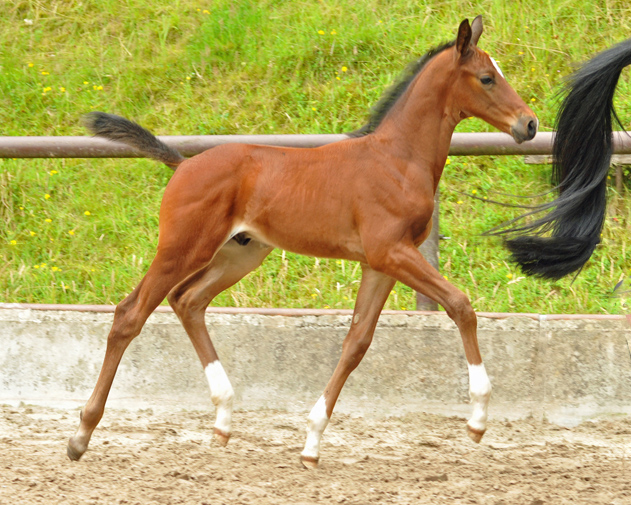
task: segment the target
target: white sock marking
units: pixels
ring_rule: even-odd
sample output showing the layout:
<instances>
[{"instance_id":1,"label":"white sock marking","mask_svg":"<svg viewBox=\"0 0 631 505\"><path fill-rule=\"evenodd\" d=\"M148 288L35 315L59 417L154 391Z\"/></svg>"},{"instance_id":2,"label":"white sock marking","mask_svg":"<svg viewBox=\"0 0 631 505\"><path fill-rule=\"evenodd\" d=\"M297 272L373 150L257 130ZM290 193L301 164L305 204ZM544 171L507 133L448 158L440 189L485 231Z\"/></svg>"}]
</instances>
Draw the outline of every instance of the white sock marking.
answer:
<instances>
[{"instance_id":1,"label":"white sock marking","mask_svg":"<svg viewBox=\"0 0 631 505\"><path fill-rule=\"evenodd\" d=\"M484 364L474 365L469 364L470 397L473 408L472 418L468 421L468 425L472 428L479 431L485 431L487 418L487 410L492 388L486 372Z\"/></svg>"},{"instance_id":2,"label":"white sock marking","mask_svg":"<svg viewBox=\"0 0 631 505\"><path fill-rule=\"evenodd\" d=\"M216 360L205 367L205 372L211 392L211 398L216 408L216 421L214 426L226 434L231 434L231 417L233 406L234 391L224 369L219 360Z\"/></svg>"},{"instance_id":3,"label":"white sock marking","mask_svg":"<svg viewBox=\"0 0 631 505\"><path fill-rule=\"evenodd\" d=\"M326 412L326 404L324 396L321 396L311 411L308 417L308 426L307 437L304 450L301 452L302 456L313 458L317 460L319 456L319 448L322 435L329 422Z\"/></svg>"},{"instance_id":4,"label":"white sock marking","mask_svg":"<svg viewBox=\"0 0 631 505\"><path fill-rule=\"evenodd\" d=\"M490 59L494 66L497 72L504 78L506 77L504 75L498 64L494 58L490 57Z\"/></svg>"}]
</instances>

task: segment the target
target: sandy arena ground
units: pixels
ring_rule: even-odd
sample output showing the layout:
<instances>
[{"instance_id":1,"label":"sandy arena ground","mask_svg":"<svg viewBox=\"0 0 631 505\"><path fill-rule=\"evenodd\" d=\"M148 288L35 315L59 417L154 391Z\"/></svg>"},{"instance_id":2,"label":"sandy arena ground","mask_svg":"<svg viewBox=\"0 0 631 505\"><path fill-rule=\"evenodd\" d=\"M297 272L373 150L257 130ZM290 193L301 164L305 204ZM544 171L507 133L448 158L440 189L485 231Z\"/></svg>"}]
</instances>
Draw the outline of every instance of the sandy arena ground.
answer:
<instances>
[{"instance_id":1,"label":"sandy arena ground","mask_svg":"<svg viewBox=\"0 0 631 505\"><path fill-rule=\"evenodd\" d=\"M18 407L0 406L0 504L208 504L391 504L491 504L496 505L631 504L631 418L623 418L587 423L570 430L534 421L505 422L494 420L481 445L476 446L466 437L463 420L423 414L385 420L335 415L325 434L319 470L302 470L298 458L304 439L306 416L273 411L235 412L233 437L225 449L213 442L211 412L154 413L107 410L88 451L78 463L66 458L66 440L77 428L78 412L30 406Z\"/></svg>"}]
</instances>

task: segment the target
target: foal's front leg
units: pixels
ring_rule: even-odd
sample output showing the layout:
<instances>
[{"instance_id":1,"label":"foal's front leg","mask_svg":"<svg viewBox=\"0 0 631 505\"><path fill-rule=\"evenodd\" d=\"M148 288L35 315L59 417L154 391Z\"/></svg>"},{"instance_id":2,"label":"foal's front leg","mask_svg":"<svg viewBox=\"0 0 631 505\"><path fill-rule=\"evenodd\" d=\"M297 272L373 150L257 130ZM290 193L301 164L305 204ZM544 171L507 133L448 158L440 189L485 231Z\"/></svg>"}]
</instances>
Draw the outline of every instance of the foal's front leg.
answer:
<instances>
[{"instance_id":1,"label":"foal's front leg","mask_svg":"<svg viewBox=\"0 0 631 505\"><path fill-rule=\"evenodd\" d=\"M400 243L390 247L387 255L379 255L379 260L373 267L383 272L432 299L444 307L447 313L457 326L460 332L469 369L470 396L473 407L472 416L467 423L467 431L472 440L479 443L486 429L487 410L492 388L486 372L478 346L477 333L477 321L475 313L467 296L444 279L435 268L430 265L419 251L412 244Z\"/></svg>"},{"instance_id":2,"label":"foal's front leg","mask_svg":"<svg viewBox=\"0 0 631 505\"><path fill-rule=\"evenodd\" d=\"M319 448L322 435L330 419L333 409L345 382L352 371L357 367L370 345L379 316L387 298L395 282L392 278L373 270L366 265L362 264L363 273L350 329L343 343L342 354L337 366L322 395L309 414L308 432L305 447L301 454L301 460L304 466L310 468L316 468L319 460Z\"/></svg>"}]
</instances>

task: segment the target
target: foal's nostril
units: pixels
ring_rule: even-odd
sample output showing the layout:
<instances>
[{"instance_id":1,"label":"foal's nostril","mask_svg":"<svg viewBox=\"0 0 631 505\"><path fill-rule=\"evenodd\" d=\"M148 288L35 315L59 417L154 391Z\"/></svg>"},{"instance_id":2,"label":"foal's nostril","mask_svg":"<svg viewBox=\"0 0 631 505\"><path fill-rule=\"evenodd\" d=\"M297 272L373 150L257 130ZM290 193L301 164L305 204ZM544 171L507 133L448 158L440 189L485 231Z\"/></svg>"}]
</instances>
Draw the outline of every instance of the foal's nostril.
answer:
<instances>
[{"instance_id":1,"label":"foal's nostril","mask_svg":"<svg viewBox=\"0 0 631 505\"><path fill-rule=\"evenodd\" d=\"M527 130L529 138L533 138L535 135L537 131L537 124L535 120L530 120L527 126Z\"/></svg>"}]
</instances>

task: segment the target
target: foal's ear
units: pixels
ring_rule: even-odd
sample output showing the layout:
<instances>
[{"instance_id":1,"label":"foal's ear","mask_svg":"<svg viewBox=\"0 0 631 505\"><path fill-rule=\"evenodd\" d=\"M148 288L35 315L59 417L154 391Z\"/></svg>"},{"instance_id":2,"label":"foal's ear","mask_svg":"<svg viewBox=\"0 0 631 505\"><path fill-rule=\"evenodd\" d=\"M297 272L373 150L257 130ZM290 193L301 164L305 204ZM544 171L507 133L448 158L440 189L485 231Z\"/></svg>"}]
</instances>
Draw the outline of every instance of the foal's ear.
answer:
<instances>
[{"instance_id":1,"label":"foal's ear","mask_svg":"<svg viewBox=\"0 0 631 505\"><path fill-rule=\"evenodd\" d=\"M471 39L471 43L473 46L477 46L480 37L483 31L483 25L482 16L478 15L471 24L471 28L472 34Z\"/></svg>"},{"instance_id":2,"label":"foal's ear","mask_svg":"<svg viewBox=\"0 0 631 505\"><path fill-rule=\"evenodd\" d=\"M456 47L458 55L464 57L468 53L472 35L472 31L468 19L464 19L461 23L459 27L457 36L456 41Z\"/></svg>"}]
</instances>

